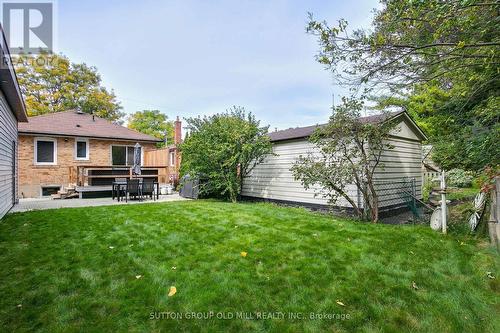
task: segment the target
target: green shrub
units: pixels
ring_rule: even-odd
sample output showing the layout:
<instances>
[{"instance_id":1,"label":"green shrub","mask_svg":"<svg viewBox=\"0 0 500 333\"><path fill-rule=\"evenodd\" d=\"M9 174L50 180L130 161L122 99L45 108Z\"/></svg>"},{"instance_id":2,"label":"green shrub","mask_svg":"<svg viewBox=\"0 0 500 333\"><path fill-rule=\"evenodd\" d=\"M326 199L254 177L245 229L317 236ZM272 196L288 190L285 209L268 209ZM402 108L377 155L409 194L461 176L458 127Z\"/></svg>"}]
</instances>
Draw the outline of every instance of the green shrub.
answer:
<instances>
[{"instance_id":1,"label":"green shrub","mask_svg":"<svg viewBox=\"0 0 500 333\"><path fill-rule=\"evenodd\" d=\"M262 162L267 155L272 154L272 146L268 134L268 126L261 127L259 122L252 113L247 113L243 107L233 107L226 112L209 116L186 119L189 135L180 146L182 154L181 174L205 179L200 187L200 195L206 197L225 198L235 202L241 193L243 179L249 174L256 165Z\"/></svg>"},{"instance_id":2,"label":"green shrub","mask_svg":"<svg viewBox=\"0 0 500 333\"><path fill-rule=\"evenodd\" d=\"M447 174L447 185L462 188L471 187L475 176L474 172L470 171L465 171L461 169L451 169Z\"/></svg>"}]
</instances>

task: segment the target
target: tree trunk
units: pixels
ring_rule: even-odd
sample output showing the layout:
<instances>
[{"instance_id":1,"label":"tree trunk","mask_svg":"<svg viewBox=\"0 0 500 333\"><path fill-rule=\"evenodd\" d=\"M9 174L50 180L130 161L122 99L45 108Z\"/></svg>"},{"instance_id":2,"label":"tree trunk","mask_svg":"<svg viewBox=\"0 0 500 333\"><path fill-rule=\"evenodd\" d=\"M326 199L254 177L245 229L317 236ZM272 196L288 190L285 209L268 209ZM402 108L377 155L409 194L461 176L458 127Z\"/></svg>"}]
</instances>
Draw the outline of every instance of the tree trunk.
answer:
<instances>
[{"instance_id":1,"label":"tree trunk","mask_svg":"<svg viewBox=\"0 0 500 333\"><path fill-rule=\"evenodd\" d=\"M377 223L378 221L379 210L378 207L378 196L374 187L372 179L371 178L368 182L369 194L371 202L371 219L372 223Z\"/></svg>"}]
</instances>

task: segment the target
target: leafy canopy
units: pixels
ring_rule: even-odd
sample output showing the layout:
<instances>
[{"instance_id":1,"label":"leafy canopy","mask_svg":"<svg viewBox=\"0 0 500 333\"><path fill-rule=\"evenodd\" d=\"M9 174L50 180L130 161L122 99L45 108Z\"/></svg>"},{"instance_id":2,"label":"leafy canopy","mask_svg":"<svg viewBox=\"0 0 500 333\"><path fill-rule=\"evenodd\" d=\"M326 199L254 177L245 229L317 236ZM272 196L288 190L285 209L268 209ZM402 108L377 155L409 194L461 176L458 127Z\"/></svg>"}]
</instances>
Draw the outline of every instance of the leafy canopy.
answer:
<instances>
[{"instance_id":1,"label":"leafy canopy","mask_svg":"<svg viewBox=\"0 0 500 333\"><path fill-rule=\"evenodd\" d=\"M261 127L259 122L252 113L247 113L244 108L235 106L225 112L209 116L186 119L189 134L181 145L182 158L181 173L200 178L205 181L200 193L225 197L235 202L241 192L242 182L255 166L263 161L266 155L271 154L272 147L267 134L269 127Z\"/></svg>"},{"instance_id":2,"label":"leafy canopy","mask_svg":"<svg viewBox=\"0 0 500 333\"><path fill-rule=\"evenodd\" d=\"M41 54L37 56L21 56L13 61L21 90L25 100L29 116L65 111L69 109L79 109L84 112L91 113L103 118L115 121L123 117L122 108L113 91L109 91L101 85L101 78L95 67L89 66L84 63L80 64L71 63L66 56L51 54Z\"/></svg>"},{"instance_id":3,"label":"leafy canopy","mask_svg":"<svg viewBox=\"0 0 500 333\"><path fill-rule=\"evenodd\" d=\"M496 1L465 0L459 1L424 0L418 1L396 0L381 0L381 9L377 10L370 30L356 29L350 30L346 21L342 19L335 25L317 21L311 16L306 30L318 38L320 49L316 59L331 70L338 83L356 90L369 88L375 96L381 109L391 105L403 106L429 134L431 143L436 147L433 158L444 168L481 169L488 165L497 165L500 161L500 154L497 148L500 143L500 121L499 80L500 50L499 15L500 3Z\"/></svg>"},{"instance_id":4,"label":"leafy canopy","mask_svg":"<svg viewBox=\"0 0 500 333\"><path fill-rule=\"evenodd\" d=\"M166 140L168 145L173 142L173 135L174 129L173 122L168 120L167 116L158 110L144 110L142 111L138 111L129 116L128 121L128 127L142 133L150 135L163 140L167 139ZM157 145L160 147L165 147L165 141Z\"/></svg>"}]
</instances>

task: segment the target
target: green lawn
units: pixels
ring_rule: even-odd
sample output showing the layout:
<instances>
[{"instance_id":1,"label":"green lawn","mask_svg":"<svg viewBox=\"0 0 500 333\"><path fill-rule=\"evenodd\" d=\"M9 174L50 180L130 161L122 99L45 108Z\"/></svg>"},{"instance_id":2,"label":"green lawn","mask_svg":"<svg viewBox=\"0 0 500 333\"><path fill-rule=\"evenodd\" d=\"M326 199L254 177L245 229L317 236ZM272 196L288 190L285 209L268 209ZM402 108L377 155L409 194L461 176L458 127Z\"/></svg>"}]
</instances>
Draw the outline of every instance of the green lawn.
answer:
<instances>
[{"instance_id":1,"label":"green lawn","mask_svg":"<svg viewBox=\"0 0 500 333\"><path fill-rule=\"evenodd\" d=\"M282 208L268 204L234 204L209 201L51 210L8 215L0 224L0 325L3 331L91 331L95 332L138 331L233 331L315 332L320 331L351 332L355 331L488 332L499 332L499 306L498 257L476 240L442 235L422 226L395 226L366 224L343 220L294 208ZM185 318L193 312L208 316L211 310L214 316L209 320ZM163 319L149 319L153 312L163 312ZM178 313L183 319L169 319L166 313ZM178 288L173 297L166 296L171 286ZM310 319L310 313L334 318ZM275 313L273 319L262 318L270 312ZM494 279L488 277L486 272L492 272Z\"/></svg>"},{"instance_id":2,"label":"green lawn","mask_svg":"<svg viewBox=\"0 0 500 333\"><path fill-rule=\"evenodd\" d=\"M468 200L472 202L477 194L480 192L480 188L449 188L447 191L447 200L453 200L451 201L460 200Z\"/></svg>"}]
</instances>

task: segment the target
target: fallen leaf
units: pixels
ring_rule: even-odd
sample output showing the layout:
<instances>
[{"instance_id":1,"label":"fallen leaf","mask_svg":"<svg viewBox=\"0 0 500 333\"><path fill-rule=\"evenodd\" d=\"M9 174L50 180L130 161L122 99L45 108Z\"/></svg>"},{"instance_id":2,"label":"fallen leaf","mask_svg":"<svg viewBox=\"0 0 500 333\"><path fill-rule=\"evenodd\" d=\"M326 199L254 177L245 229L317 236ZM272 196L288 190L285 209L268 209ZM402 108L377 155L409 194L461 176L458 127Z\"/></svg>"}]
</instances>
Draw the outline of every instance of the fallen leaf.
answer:
<instances>
[{"instance_id":1,"label":"fallen leaf","mask_svg":"<svg viewBox=\"0 0 500 333\"><path fill-rule=\"evenodd\" d=\"M109 246L109 249L114 249L114 246Z\"/></svg>"},{"instance_id":2,"label":"fallen leaf","mask_svg":"<svg viewBox=\"0 0 500 333\"><path fill-rule=\"evenodd\" d=\"M247 252L243 252L245 251L241 252L240 254L242 257L246 257L247 256Z\"/></svg>"},{"instance_id":3,"label":"fallen leaf","mask_svg":"<svg viewBox=\"0 0 500 333\"><path fill-rule=\"evenodd\" d=\"M176 294L177 290L175 286L171 286L168 294L168 297L171 297Z\"/></svg>"},{"instance_id":4,"label":"fallen leaf","mask_svg":"<svg viewBox=\"0 0 500 333\"><path fill-rule=\"evenodd\" d=\"M172 270L176 270L176 266L172 266L171 270L172 268Z\"/></svg>"},{"instance_id":5,"label":"fallen leaf","mask_svg":"<svg viewBox=\"0 0 500 333\"><path fill-rule=\"evenodd\" d=\"M20 308L22 307L22 304L18 304L17 307Z\"/></svg>"},{"instance_id":6,"label":"fallen leaf","mask_svg":"<svg viewBox=\"0 0 500 333\"><path fill-rule=\"evenodd\" d=\"M345 304L339 300L337 300L336 303L342 306L345 306Z\"/></svg>"},{"instance_id":7,"label":"fallen leaf","mask_svg":"<svg viewBox=\"0 0 500 333\"><path fill-rule=\"evenodd\" d=\"M493 272L487 272L487 277L491 279L495 279L495 278L492 273Z\"/></svg>"},{"instance_id":8,"label":"fallen leaf","mask_svg":"<svg viewBox=\"0 0 500 333\"><path fill-rule=\"evenodd\" d=\"M318 234L317 233L313 233L314 238L315 237L318 237Z\"/></svg>"},{"instance_id":9,"label":"fallen leaf","mask_svg":"<svg viewBox=\"0 0 500 333\"><path fill-rule=\"evenodd\" d=\"M413 255L416 254L412 251L409 252Z\"/></svg>"},{"instance_id":10,"label":"fallen leaf","mask_svg":"<svg viewBox=\"0 0 500 333\"><path fill-rule=\"evenodd\" d=\"M460 242L460 245L465 245L465 243L464 242Z\"/></svg>"},{"instance_id":11,"label":"fallen leaf","mask_svg":"<svg viewBox=\"0 0 500 333\"><path fill-rule=\"evenodd\" d=\"M413 289L418 290L419 289L415 282L416 281L412 281L412 287Z\"/></svg>"},{"instance_id":12,"label":"fallen leaf","mask_svg":"<svg viewBox=\"0 0 500 333\"><path fill-rule=\"evenodd\" d=\"M137 275L135 276L137 280L138 279L139 279L143 276L141 275Z\"/></svg>"}]
</instances>

